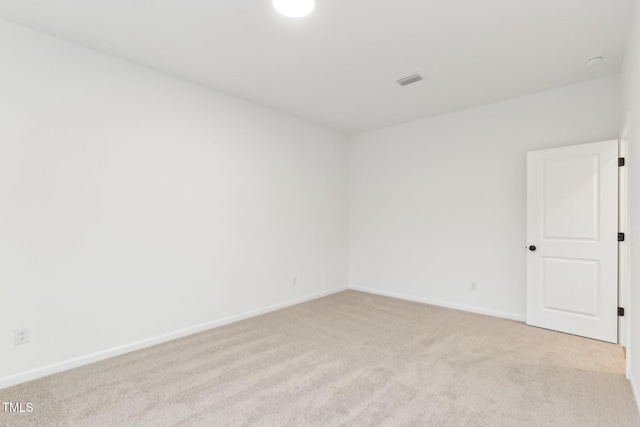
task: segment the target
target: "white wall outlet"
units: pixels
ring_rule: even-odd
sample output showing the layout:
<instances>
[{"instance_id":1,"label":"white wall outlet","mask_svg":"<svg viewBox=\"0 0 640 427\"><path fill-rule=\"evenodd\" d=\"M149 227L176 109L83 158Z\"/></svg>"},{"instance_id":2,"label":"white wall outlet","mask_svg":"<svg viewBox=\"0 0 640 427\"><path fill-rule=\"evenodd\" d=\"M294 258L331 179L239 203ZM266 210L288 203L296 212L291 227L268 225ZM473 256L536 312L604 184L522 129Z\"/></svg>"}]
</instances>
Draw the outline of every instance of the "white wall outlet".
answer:
<instances>
[{"instance_id":1,"label":"white wall outlet","mask_svg":"<svg viewBox=\"0 0 640 427\"><path fill-rule=\"evenodd\" d=\"M470 282L470 291L474 291L473 292L477 291L477 282Z\"/></svg>"},{"instance_id":2,"label":"white wall outlet","mask_svg":"<svg viewBox=\"0 0 640 427\"><path fill-rule=\"evenodd\" d=\"M292 279L292 286L296 286L297 284L297 276L293 276Z\"/></svg>"},{"instance_id":3,"label":"white wall outlet","mask_svg":"<svg viewBox=\"0 0 640 427\"><path fill-rule=\"evenodd\" d=\"M21 328L17 329L14 330L14 344L17 345L29 343L30 339L30 328L26 327L25 328Z\"/></svg>"}]
</instances>

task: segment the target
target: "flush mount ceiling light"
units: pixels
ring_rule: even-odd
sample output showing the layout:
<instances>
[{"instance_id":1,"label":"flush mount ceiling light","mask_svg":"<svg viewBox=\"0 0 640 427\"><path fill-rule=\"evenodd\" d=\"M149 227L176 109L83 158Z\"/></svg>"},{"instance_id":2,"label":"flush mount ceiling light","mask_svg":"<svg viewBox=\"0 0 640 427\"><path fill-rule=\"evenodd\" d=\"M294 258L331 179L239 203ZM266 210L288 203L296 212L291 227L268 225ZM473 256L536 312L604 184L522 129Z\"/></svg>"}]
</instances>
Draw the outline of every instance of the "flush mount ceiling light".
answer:
<instances>
[{"instance_id":1,"label":"flush mount ceiling light","mask_svg":"<svg viewBox=\"0 0 640 427\"><path fill-rule=\"evenodd\" d=\"M315 6L315 0L273 0L273 5L276 10L280 13L288 17L297 18L305 16L312 12Z\"/></svg>"},{"instance_id":2,"label":"flush mount ceiling light","mask_svg":"<svg viewBox=\"0 0 640 427\"><path fill-rule=\"evenodd\" d=\"M598 65L603 62L604 58L605 57L600 56L596 56L594 57L588 58L585 62L586 65L590 67L592 67Z\"/></svg>"}]
</instances>

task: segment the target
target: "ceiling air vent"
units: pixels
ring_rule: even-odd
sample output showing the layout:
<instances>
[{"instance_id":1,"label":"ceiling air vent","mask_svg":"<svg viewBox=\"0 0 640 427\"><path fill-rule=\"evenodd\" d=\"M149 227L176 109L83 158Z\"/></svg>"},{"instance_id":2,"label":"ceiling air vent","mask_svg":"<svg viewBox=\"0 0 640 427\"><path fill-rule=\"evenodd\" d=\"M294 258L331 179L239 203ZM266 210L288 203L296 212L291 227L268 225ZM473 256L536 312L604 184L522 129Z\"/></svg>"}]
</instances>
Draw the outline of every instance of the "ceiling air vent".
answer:
<instances>
[{"instance_id":1,"label":"ceiling air vent","mask_svg":"<svg viewBox=\"0 0 640 427\"><path fill-rule=\"evenodd\" d=\"M414 74L398 80L397 79L397 83L401 86L405 86L419 81L423 79L419 74Z\"/></svg>"}]
</instances>

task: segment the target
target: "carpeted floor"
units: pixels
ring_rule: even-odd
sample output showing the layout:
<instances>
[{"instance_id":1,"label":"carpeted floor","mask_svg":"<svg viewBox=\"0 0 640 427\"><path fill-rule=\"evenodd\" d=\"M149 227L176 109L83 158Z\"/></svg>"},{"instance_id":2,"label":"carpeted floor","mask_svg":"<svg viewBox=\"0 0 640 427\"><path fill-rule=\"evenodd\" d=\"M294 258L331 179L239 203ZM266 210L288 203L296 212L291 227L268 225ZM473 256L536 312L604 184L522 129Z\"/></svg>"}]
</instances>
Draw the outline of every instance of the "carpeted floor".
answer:
<instances>
[{"instance_id":1,"label":"carpeted floor","mask_svg":"<svg viewBox=\"0 0 640 427\"><path fill-rule=\"evenodd\" d=\"M0 425L11 426L307 426L640 426L630 387L625 378L623 352L619 346L527 326L517 322L351 291L344 292L6 389L0 391L0 402L33 402L33 413L13 414L0 413Z\"/></svg>"}]
</instances>

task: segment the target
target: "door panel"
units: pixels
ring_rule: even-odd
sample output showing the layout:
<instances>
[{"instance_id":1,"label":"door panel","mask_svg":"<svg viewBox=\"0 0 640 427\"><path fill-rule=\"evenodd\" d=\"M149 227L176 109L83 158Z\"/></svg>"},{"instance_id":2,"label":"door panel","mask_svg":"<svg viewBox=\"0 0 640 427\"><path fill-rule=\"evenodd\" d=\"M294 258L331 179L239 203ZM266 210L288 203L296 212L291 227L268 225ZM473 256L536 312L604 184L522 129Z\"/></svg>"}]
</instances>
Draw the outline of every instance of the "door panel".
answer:
<instances>
[{"instance_id":1,"label":"door panel","mask_svg":"<svg viewBox=\"0 0 640 427\"><path fill-rule=\"evenodd\" d=\"M545 240L555 239L568 240L598 240L598 190L597 186L599 165L598 156L590 155L584 157L543 160L544 199L543 214L543 236Z\"/></svg>"},{"instance_id":2,"label":"door panel","mask_svg":"<svg viewBox=\"0 0 640 427\"><path fill-rule=\"evenodd\" d=\"M584 260L560 258L542 257L542 287L543 309L571 314L580 314L593 317L597 317L599 262L595 260Z\"/></svg>"},{"instance_id":3,"label":"door panel","mask_svg":"<svg viewBox=\"0 0 640 427\"><path fill-rule=\"evenodd\" d=\"M535 251L527 250L527 324L611 342L617 342L617 275L618 141L603 142L531 152L527 154L527 246L535 245Z\"/></svg>"}]
</instances>

